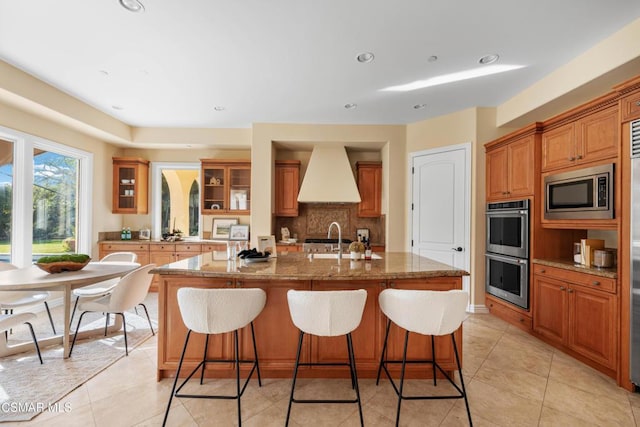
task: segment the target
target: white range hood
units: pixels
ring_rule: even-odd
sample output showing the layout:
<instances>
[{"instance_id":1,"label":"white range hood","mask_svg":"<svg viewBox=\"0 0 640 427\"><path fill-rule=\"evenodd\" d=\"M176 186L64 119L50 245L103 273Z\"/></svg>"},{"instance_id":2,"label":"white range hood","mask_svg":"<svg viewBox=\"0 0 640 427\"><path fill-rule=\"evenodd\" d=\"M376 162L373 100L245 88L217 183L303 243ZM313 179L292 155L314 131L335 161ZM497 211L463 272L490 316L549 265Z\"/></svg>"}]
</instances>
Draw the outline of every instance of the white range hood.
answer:
<instances>
[{"instance_id":1,"label":"white range hood","mask_svg":"<svg viewBox=\"0 0 640 427\"><path fill-rule=\"evenodd\" d=\"M312 153L298 196L298 202L315 203L359 203L361 199L344 146L315 146Z\"/></svg>"}]
</instances>

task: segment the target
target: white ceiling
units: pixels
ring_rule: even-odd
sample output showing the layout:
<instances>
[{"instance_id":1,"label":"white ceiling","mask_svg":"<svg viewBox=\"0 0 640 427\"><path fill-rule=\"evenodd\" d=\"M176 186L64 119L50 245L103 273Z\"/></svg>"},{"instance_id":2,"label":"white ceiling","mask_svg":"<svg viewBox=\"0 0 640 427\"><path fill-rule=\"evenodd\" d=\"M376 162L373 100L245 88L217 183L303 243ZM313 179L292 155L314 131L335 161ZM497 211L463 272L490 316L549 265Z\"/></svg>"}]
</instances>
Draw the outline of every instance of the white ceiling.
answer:
<instances>
[{"instance_id":1,"label":"white ceiling","mask_svg":"<svg viewBox=\"0 0 640 427\"><path fill-rule=\"evenodd\" d=\"M314 0L141 0L147 11L135 14L121 7L117 0L0 0L0 58L130 125L153 127L250 127L252 123L406 124L474 106L497 106L640 16L639 0ZM478 67L478 58L492 52L500 55L499 63L525 66L519 70L403 93L380 91L385 87ZM358 63L354 57L364 51L374 52L376 60L367 64ZM357 109L345 110L346 103L358 103ZM418 111L412 106L425 103L427 107ZM439 58L434 63L427 60L434 54ZM225 106L225 111L215 111L214 106Z\"/></svg>"}]
</instances>

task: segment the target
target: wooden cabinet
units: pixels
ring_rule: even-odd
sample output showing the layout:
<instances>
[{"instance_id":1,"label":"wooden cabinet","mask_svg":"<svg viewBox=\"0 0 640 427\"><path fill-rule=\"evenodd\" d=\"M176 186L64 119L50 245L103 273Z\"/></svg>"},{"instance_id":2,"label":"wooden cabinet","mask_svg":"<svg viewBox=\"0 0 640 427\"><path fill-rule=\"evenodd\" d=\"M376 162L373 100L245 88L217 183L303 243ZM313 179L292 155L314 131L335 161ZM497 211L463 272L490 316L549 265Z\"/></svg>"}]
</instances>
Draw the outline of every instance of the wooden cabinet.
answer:
<instances>
[{"instance_id":1,"label":"wooden cabinet","mask_svg":"<svg viewBox=\"0 0 640 427\"><path fill-rule=\"evenodd\" d=\"M535 153L534 155L535 141L533 134L513 141L505 145L487 149L486 158L486 172L487 200L500 200L533 195L534 191Z\"/></svg>"},{"instance_id":2,"label":"wooden cabinet","mask_svg":"<svg viewBox=\"0 0 640 427\"><path fill-rule=\"evenodd\" d=\"M640 92L635 92L621 99L620 101L621 117L623 121L629 121L634 120L640 118Z\"/></svg>"},{"instance_id":3,"label":"wooden cabinet","mask_svg":"<svg viewBox=\"0 0 640 427\"><path fill-rule=\"evenodd\" d=\"M251 198L251 163L247 160L223 160L201 159L201 180L202 184L201 199L201 213L208 215L223 215L227 214L240 215L246 215L250 214Z\"/></svg>"},{"instance_id":4,"label":"wooden cabinet","mask_svg":"<svg viewBox=\"0 0 640 427\"><path fill-rule=\"evenodd\" d=\"M615 370L617 358L617 316L615 288L615 281L612 279L539 265L535 265L533 289L535 300L533 322L534 331L551 342L565 347L610 370Z\"/></svg>"},{"instance_id":5,"label":"wooden cabinet","mask_svg":"<svg viewBox=\"0 0 640 427\"><path fill-rule=\"evenodd\" d=\"M176 243L166 243L151 243L149 246L149 256L150 262L159 266L171 263L198 255L204 252L210 252L208 245L204 245L184 242ZM160 284L160 275L154 275L151 290L157 291L158 287ZM221 250L226 250L226 245L225 247Z\"/></svg>"},{"instance_id":6,"label":"wooden cabinet","mask_svg":"<svg viewBox=\"0 0 640 427\"><path fill-rule=\"evenodd\" d=\"M382 213L381 209L382 187L382 162L370 162L360 161L356 163L357 171L357 182L360 195L361 201L358 205L358 217L379 217Z\"/></svg>"},{"instance_id":7,"label":"wooden cabinet","mask_svg":"<svg viewBox=\"0 0 640 427\"><path fill-rule=\"evenodd\" d=\"M617 157L619 142L618 135L619 131L618 108L614 106L596 112L543 133L542 138L542 172Z\"/></svg>"},{"instance_id":8,"label":"wooden cabinet","mask_svg":"<svg viewBox=\"0 0 640 427\"><path fill-rule=\"evenodd\" d=\"M113 166L112 213L125 214L148 214L148 168L149 162L139 158L135 158L113 157Z\"/></svg>"},{"instance_id":9,"label":"wooden cabinet","mask_svg":"<svg viewBox=\"0 0 640 427\"><path fill-rule=\"evenodd\" d=\"M291 160L275 161L275 215L286 217L298 217L298 202L297 200L299 189L300 161Z\"/></svg>"},{"instance_id":10,"label":"wooden cabinet","mask_svg":"<svg viewBox=\"0 0 640 427\"><path fill-rule=\"evenodd\" d=\"M490 313L502 319L515 326L528 332L532 331L532 321L531 314L527 311L504 301L496 297L487 294L485 297L485 303Z\"/></svg>"}]
</instances>

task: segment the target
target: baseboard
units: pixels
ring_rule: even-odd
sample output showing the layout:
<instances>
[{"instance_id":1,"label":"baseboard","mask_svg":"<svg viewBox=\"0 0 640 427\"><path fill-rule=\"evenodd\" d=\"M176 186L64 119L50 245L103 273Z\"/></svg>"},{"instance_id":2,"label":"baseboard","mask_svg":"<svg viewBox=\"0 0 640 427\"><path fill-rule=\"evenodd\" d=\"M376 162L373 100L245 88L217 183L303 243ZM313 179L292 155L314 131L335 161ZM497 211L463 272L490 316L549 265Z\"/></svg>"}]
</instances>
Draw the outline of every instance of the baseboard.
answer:
<instances>
[{"instance_id":1,"label":"baseboard","mask_svg":"<svg viewBox=\"0 0 640 427\"><path fill-rule=\"evenodd\" d=\"M467 312L471 313L482 314L487 314L489 313L489 309L483 304L478 304L480 305L468 305L467 310Z\"/></svg>"}]
</instances>

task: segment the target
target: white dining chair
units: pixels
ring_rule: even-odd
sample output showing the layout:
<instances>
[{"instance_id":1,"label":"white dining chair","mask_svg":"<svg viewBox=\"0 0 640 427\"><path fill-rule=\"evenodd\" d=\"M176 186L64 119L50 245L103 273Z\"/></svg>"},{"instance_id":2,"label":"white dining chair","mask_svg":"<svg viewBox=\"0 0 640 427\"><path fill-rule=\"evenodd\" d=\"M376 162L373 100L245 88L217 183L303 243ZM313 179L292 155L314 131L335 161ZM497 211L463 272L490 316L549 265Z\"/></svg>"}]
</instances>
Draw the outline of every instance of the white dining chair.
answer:
<instances>
[{"instance_id":1,"label":"white dining chair","mask_svg":"<svg viewBox=\"0 0 640 427\"><path fill-rule=\"evenodd\" d=\"M14 309L19 309L33 305L37 303L43 302L45 306L54 335L56 334L56 330L47 300L50 296L50 292L46 291L4 291L0 293L0 313L5 314L13 314ZM10 263L0 262L0 271L6 271L18 269L17 267Z\"/></svg>"},{"instance_id":2,"label":"white dining chair","mask_svg":"<svg viewBox=\"0 0 640 427\"><path fill-rule=\"evenodd\" d=\"M21 312L23 313L11 314L0 314L0 332L6 332L12 329L21 324L26 324L29 328L41 365L43 362L38 342L35 335L33 325L29 322L37 318L36 314L28 312Z\"/></svg>"},{"instance_id":3,"label":"white dining chair","mask_svg":"<svg viewBox=\"0 0 640 427\"><path fill-rule=\"evenodd\" d=\"M148 264L133 271L121 278L109 294L97 299L79 303L79 308L82 312L79 319L78 324L69 353L69 357L71 356L78 334L82 320L85 314L91 312L96 312L103 313L108 317L111 313L122 316L126 356L128 354L128 350L126 330L126 320L124 312L134 308L138 305L142 305L145 311L152 333L155 335L147 308L143 302L147 295L153 276L148 272L157 266L154 264Z\"/></svg>"},{"instance_id":4,"label":"white dining chair","mask_svg":"<svg viewBox=\"0 0 640 427\"><path fill-rule=\"evenodd\" d=\"M120 278L116 278L97 283L93 285L75 289L71 292L75 298L75 303L71 314L69 326L71 328L72 324L78 304L81 299L86 300L92 300L108 295L117 284ZM115 262L123 262L136 263L137 259L137 254L130 252L116 252L108 254L99 261L100 263Z\"/></svg>"}]
</instances>

